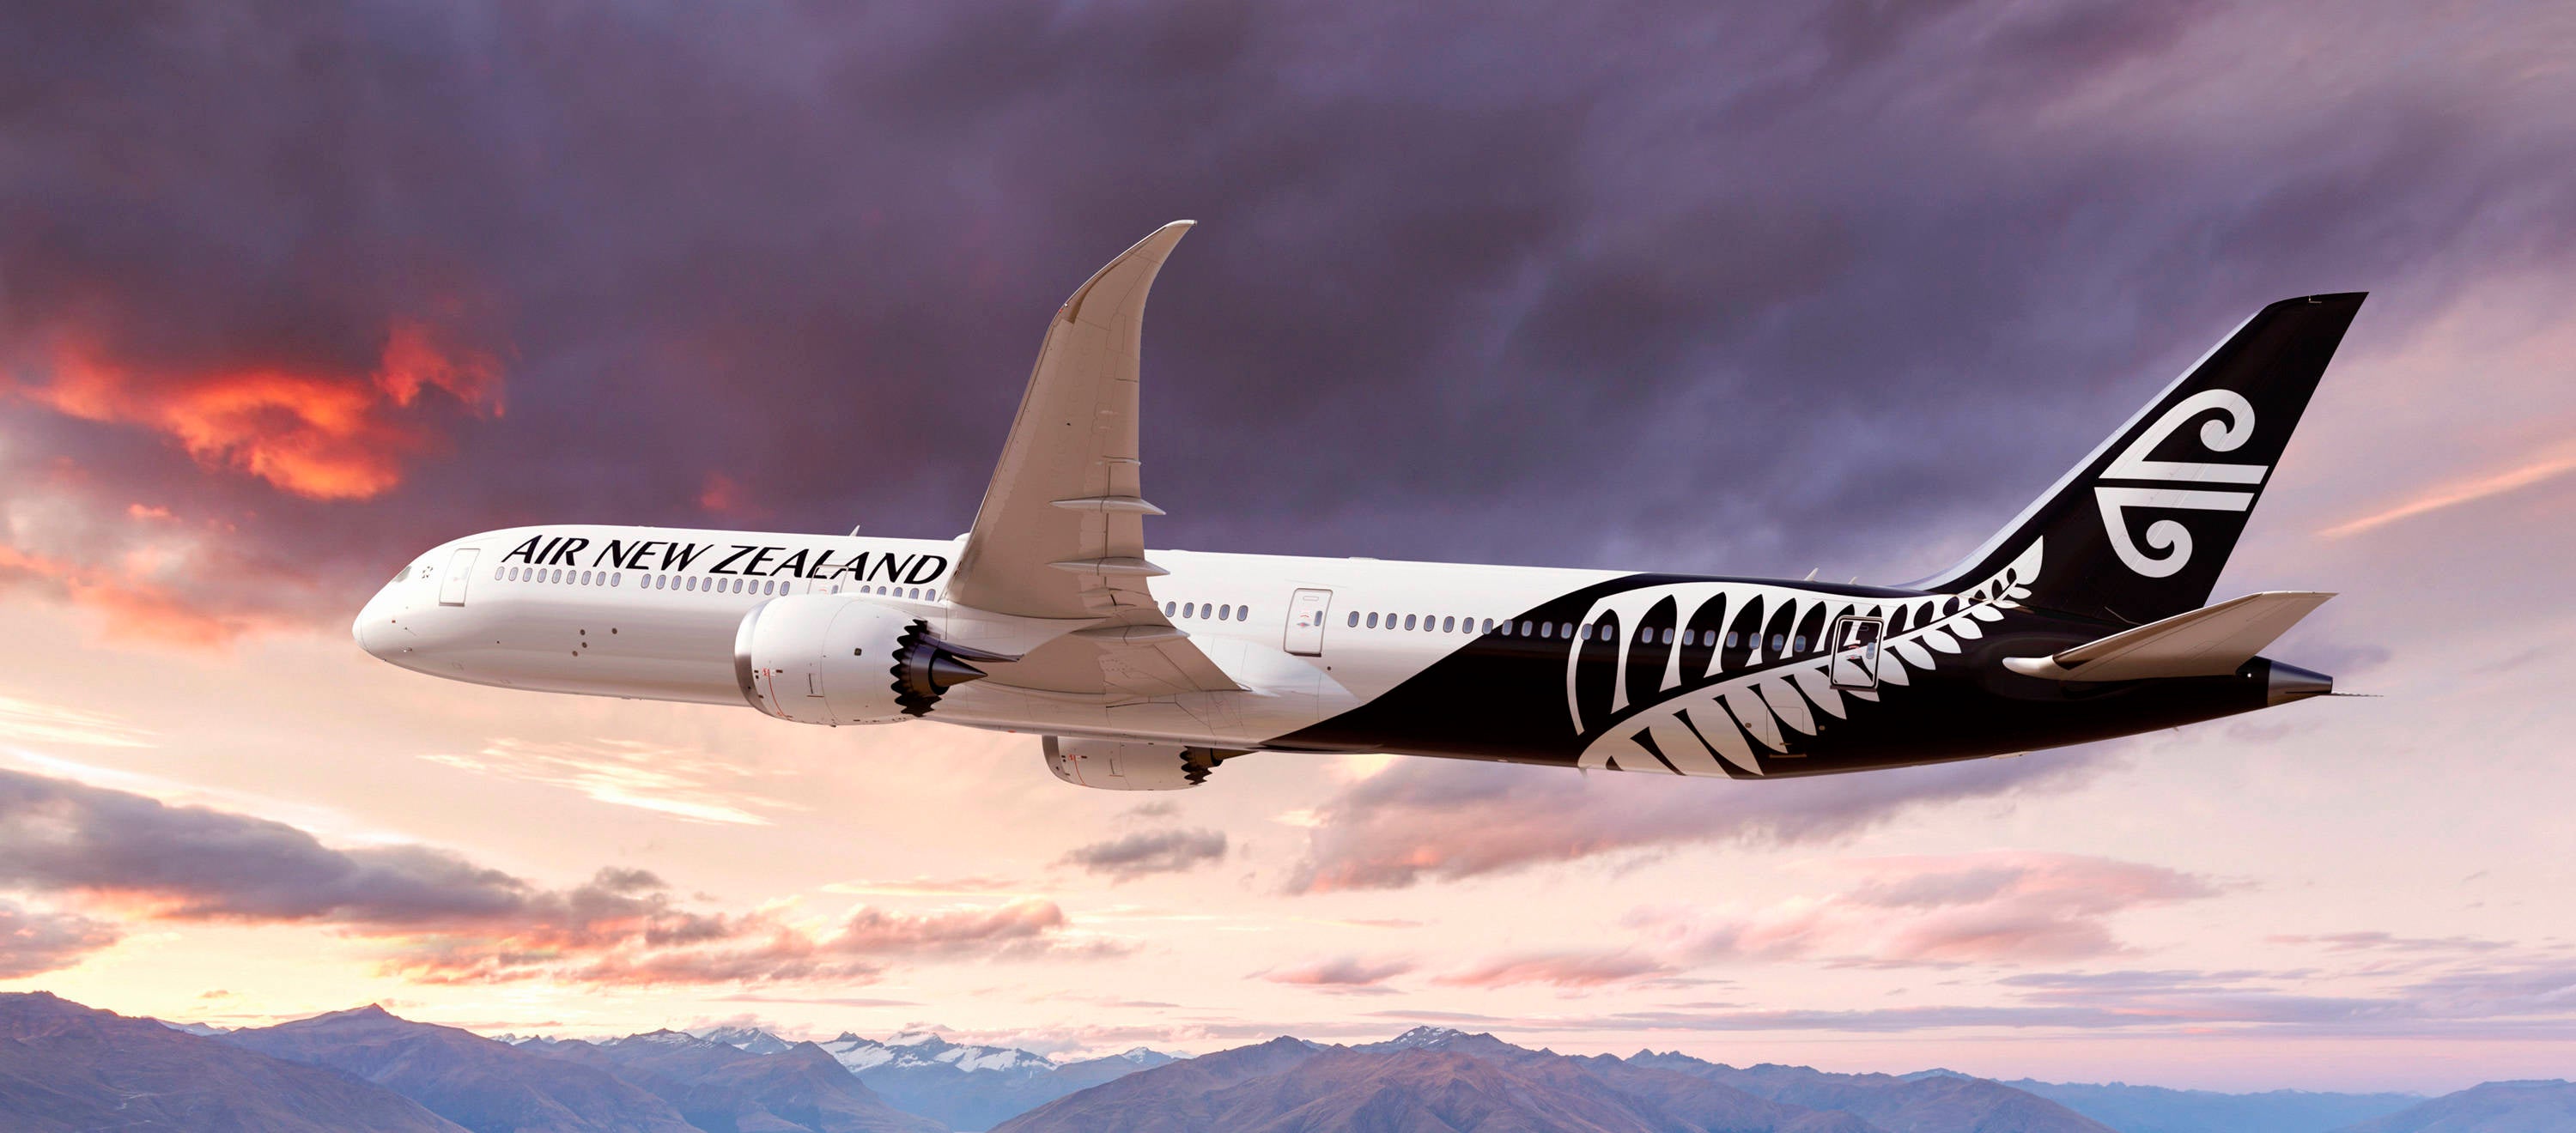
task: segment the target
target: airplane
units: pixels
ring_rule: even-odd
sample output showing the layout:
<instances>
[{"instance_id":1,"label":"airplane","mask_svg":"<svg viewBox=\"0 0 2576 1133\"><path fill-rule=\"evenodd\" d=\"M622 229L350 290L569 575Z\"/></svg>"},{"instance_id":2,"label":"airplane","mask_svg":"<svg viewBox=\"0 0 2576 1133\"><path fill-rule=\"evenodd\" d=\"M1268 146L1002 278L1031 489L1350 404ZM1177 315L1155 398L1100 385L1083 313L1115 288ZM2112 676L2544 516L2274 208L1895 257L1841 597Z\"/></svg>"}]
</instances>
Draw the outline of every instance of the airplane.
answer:
<instances>
[{"instance_id":1,"label":"airplane","mask_svg":"<svg viewBox=\"0 0 2576 1133\"><path fill-rule=\"evenodd\" d=\"M1380 753L1730 779L1788 778L2010 755L2196 723L2331 693L2333 678L2258 654L2332 594L2266 591L2207 605L2217 578L2364 294L2320 294L2273 302L2239 325L1999 531L1947 571L1901 585L1148 549L1140 441L1138 356L1149 285L1192 221L1161 227L1089 277L1054 313L991 482L967 532L949 541L561 523L483 532L438 545L408 564L356 616L352 633L368 654L421 673L503 688L744 707L784 721L827 726L935 722L1038 735L1045 765L1065 783L1113 790L1195 788L1223 763L1249 753Z\"/></svg>"}]
</instances>

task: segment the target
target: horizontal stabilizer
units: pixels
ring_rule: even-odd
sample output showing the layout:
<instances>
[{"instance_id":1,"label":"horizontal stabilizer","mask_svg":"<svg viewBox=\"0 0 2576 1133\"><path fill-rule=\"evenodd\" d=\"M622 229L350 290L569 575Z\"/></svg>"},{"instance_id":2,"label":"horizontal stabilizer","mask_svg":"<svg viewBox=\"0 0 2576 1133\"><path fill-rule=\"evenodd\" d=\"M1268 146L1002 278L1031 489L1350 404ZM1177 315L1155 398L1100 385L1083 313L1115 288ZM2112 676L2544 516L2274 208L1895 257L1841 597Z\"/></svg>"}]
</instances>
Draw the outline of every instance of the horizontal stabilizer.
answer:
<instances>
[{"instance_id":1,"label":"horizontal stabilizer","mask_svg":"<svg viewBox=\"0 0 2576 1133\"><path fill-rule=\"evenodd\" d=\"M2185 613L2083 644L2048 657L2006 658L2005 667L2023 675L2069 681L2117 681L2230 674L2334 595L2317 592L2261 592Z\"/></svg>"}]
</instances>

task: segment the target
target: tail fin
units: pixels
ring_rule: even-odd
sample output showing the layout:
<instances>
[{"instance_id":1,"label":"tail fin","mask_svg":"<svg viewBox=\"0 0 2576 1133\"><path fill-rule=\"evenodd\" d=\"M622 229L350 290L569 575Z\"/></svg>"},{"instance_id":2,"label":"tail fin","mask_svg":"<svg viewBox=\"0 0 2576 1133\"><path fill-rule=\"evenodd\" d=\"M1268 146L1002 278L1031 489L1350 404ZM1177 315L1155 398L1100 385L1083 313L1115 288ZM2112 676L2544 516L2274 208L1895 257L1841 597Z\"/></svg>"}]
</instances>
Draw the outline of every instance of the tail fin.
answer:
<instances>
[{"instance_id":1,"label":"tail fin","mask_svg":"<svg viewBox=\"0 0 2576 1133\"><path fill-rule=\"evenodd\" d=\"M2323 372L2365 297L2363 292L2297 297L2271 304L2246 321L1992 538L1951 570L1908 586L1926 590L1955 590L1995 577L2037 544L2038 570L2024 604L2060 613L2137 626L2203 606Z\"/></svg>"}]
</instances>

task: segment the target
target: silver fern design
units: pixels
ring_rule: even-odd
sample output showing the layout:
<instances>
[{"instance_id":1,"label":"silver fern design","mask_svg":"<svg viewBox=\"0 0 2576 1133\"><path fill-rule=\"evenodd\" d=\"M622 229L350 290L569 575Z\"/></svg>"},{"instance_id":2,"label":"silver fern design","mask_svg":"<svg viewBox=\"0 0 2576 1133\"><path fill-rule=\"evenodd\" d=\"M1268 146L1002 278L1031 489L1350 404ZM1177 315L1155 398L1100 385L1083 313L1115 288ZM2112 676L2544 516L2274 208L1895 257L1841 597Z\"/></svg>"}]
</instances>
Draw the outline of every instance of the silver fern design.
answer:
<instances>
[{"instance_id":1,"label":"silver fern design","mask_svg":"<svg viewBox=\"0 0 2576 1133\"><path fill-rule=\"evenodd\" d=\"M1846 719L1856 703L1877 702L1881 686L1903 686L1955 654L2028 598L2043 562L2043 542L2035 541L2012 562L1961 594L1899 598L1831 596L1791 585L1695 582L1642 587L1602 597L1587 613L1582 624L1615 627L1614 639L1569 642L1566 671L1567 706L1573 731L1587 740L1578 767L1716 777L1763 776L1763 759L1800 757L1803 739L1817 735L1822 718ZM1608 704L1587 719L1585 697L1578 687L1587 660L1599 664L1616 647ZM1676 647L1656 623L1670 621L1709 638L1698 648ZM1631 664L1638 650L1661 654L1661 669ZM1639 626L1660 640L1641 643ZM1717 633L1736 633L1731 648Z\"/></svg>"}]
</instances>

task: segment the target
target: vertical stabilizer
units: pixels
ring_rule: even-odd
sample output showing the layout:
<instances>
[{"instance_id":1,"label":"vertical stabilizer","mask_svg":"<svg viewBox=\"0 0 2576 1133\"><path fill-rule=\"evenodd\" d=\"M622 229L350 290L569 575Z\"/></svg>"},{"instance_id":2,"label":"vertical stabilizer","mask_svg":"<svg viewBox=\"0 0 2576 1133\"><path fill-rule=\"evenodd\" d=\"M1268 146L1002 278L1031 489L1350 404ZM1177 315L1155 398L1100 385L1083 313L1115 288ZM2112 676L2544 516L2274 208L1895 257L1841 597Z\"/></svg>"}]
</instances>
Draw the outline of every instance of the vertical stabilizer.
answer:
<instances>
[{"instance_id":1,"label":"vertical stabilizer","mask_svg":"<svg viewBox=\"0 0 2576 1133\"><path fill-rule=\"evenodd\" d=\"M2270 304L2245 322L1979 549L1942 575L1907 585L1928 590L1953 590L1994 576L2038 543L2038 577L2015 581L2033 591L2025 605L2133 626L2197 609L2206 602L2320 378L2365 297L2361 292L2300 297Z\"/></svg>"}]
</instances>

